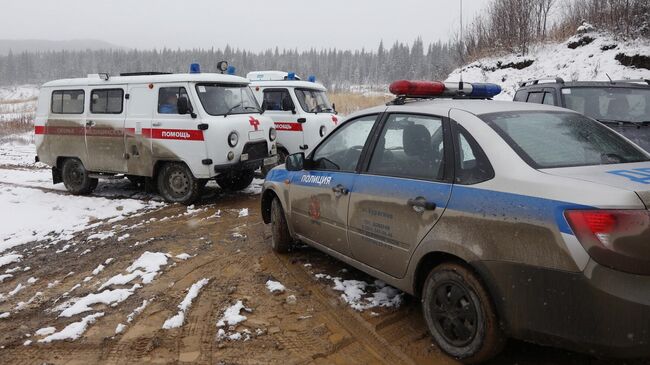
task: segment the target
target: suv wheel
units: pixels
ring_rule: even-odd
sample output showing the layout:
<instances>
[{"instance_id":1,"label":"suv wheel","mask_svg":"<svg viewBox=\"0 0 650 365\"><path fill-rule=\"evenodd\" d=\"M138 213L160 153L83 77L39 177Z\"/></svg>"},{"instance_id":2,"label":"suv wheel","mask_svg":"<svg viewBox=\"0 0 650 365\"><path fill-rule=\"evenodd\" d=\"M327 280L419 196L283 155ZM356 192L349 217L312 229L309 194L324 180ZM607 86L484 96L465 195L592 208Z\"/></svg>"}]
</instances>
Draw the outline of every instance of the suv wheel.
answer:
<instances>
[{"instance_id":1,"label":"suv wheel","mask_svg":"<svg viewBox=\"0 0 650 365\"><path fill-rule=\"evenodd\" d=\"M67 190L74 195L86 195L91 193L98 185L98 179L89 177L89 174L81 161L75 158L69 158L64 161L62 168L62 179Z\"/></svg>"},{"instance_id":2,"label":"suv wheel","mask_svg":"<svg viewBox=\"0 0 650 365\"><path fill-rule=\"evenodd\" d=\"M254 178L254 171L250 170L246 170L242 171L232 171L220 174L216 177L216 181L222 189L229 191L237 191L242 190L248 187L252 182Z\"/></svg>"},{"instance_id":3,"label":"suv wheel","mask_svg":"<svg viewBox=\"0 0 650 365\"><path fill-rule=\"evenodd\" d=\"M273 199L271 207L272 248L274 252L281 253L288 253L292 247L293 241L290 235L285 215L280 202L277 197Z\"/></svg>"},{"instance_id":4,"label":"suv wheel","mask_svg":"<svg viewBox=\"0 0 650 365\"><path fill-rule=\"evenodd\" d=\"M172 203L179 203L188 205L193 203L199 198L201 189L198 181L194 177L189 168L184 163L174 162L165 164L158 173L157 180L158 190L165 200Z\"/></svg>"},{"instance_id":5,"label":"suv wheel","mask_svg":"<svg viewBox=\"0 0 650 365\"><path fill-rule=\"evenodd\" d=\"M424 283L422 303L424 316L429 330L436 343L444 352L466 364L481 363L497 355L503 347L505 342L494 307L487 292L475 274L462 265L451 263L447 263L438 266L431 271Z\"/></svg>"}]
</instances>

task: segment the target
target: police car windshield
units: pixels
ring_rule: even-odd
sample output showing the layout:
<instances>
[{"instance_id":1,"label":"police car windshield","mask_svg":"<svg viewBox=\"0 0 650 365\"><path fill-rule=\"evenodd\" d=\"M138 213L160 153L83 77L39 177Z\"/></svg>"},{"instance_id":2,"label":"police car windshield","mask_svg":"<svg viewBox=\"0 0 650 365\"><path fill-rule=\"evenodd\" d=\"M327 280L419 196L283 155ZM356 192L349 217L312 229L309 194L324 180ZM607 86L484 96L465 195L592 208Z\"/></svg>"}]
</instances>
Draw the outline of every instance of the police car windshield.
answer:
<instances>
[{"instance_id":1,"label":"police car windshield","mask_svg":"<svg viewBox=\"0 0 650 365\"><path fill-rule=\"evenodd\" d=\"M612 87L576 87L561 89L563 94L566 107L603 122L645 122L650 121L650 88Z\"/></svg>"},{"instance_id":2,"label":"police car windshield","mask_svg":"<svg viewBox=\"0 0 650 365\"><path fill-rule=\"evenodd\" d=\"M209 84L204 83L195 85L201 103L206 113L214 116L221 115L244 114L257 113L261 112L259 106L250 89L247 85L217 84Z\"/></svg>"},{"instance_id":3,"label":"police car windshield","mask_svg":"<svg viewBox=\"0 0 650 365\"><path fill-rule=\"evenodd\" d=\"M295 91L299 102L303 110L308 113L333 112L333 110L325 92L320 90L310 89L296 89Z\"/></svg>"},{"instance_id":4,"label":"police car windshield","mask_svg":"<svg viewBox=\"0 0 650 365\"><path fill-rule=\"evenodd\" d=\"M489 125L530 165L535 168L551 168L610 164L649 161L645 154L620 136L603 125L576 113L550 112L532 111L530 112L508 112L487 114L480 117Z\"/></svg>"}]
</instances>

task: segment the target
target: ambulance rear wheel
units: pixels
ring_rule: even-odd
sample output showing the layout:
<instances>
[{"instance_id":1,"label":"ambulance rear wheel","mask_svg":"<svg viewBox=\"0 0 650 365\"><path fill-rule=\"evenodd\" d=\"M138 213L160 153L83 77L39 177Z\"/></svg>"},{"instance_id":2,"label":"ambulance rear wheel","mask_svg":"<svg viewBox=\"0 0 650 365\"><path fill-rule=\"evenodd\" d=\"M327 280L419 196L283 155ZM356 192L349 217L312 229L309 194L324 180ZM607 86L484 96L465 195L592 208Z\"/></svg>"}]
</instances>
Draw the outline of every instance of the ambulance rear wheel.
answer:
<instances>
[{"instance_id":1,"label":"ambulance rear wheel","mask_svg":"<svg viewBox=\"0 0 650 365\"><path fill-rule=\"evenodd\" d=\"M172 162L164 165L159 172L157 176L157 181L158 191L166 201L174 203L179 203L188 205L193 203L199 198L201 189L198 181L193 175L189 168L184 163Z\"/></svg>"},{"instance_id":2,"label":"ambulance rear wheel","mask_svg":"<svg viewBox=\"0 0 650 365\"><path fill-rule=\"evenodd\" d=\"M250 170L246 170L242 171L232 171L221 174L216 177L217 182L221 188L227 191L239 191L244 189L248 187L252 182L254 178L254 171Z\"/></svg>"},{"instance_id":3,"label":"ambulance rear wheel","mask_svg":"<svg viewBox=\"0 0 650 365\"><path fill-rule=\"evenodd\" d=\"M91 193L98 185L98 179L89 177L89 172L86 170L81 161L75 158L65 159L62 168L62 176L65 187L71 193L75 195L86 195Z\"/></svg>"}]
</instances>

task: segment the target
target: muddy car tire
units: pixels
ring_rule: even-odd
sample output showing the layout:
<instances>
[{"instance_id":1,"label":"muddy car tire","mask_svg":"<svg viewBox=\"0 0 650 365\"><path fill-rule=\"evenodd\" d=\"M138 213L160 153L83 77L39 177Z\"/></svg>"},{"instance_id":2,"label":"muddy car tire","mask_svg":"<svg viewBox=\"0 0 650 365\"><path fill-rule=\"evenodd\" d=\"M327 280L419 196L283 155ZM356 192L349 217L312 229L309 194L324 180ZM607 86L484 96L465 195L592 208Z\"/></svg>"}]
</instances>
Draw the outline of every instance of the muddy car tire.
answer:
<instances>
[{"instance_id":1,"label":"muddy car tire","mask_svg":"<svg viewBox=\"0 0 650 365\"><path fill-rule=\"evenodd\" d=\"M201 187L198 181L193 175L189 168L183 163L174 162L165 164L158 173L157 180L157 185L160 195L168 202L189 205L195 202L200 196Z\"/></svg>"},{"instance_id":2,"label":"muddy car tire","mask_svg":"<svg viewBox=\"0 0 650 365\"><path fill-rule=\"evenodd\" d=\"M284 211L278 198L274 198L271 207L271 228L272 232L271 245L274 252L284 254L289 252L293 244L293 240L290 235Z\"/></svg>"},{"instance_id":3,"label":"muddy car tire","mask_svg":"<svg viewBox=\"0 0 650 365\"><path fill-rule=\"evenodd\" d=\"M494 306L487 291L473 272L464 266L456 263L445 263L434 268L429 274L424 284L422 299L423 312L429 331L440 349L449 355L466 364L477 364L488 360L498 354L502 349L505 343L505 337L500 327Z\"/></svg>"},{"instance_id":4,"label":"muddy car tire","mask_svg":"<svg viewBox=\"0 0 650 365\"><path fill-rule=\"evenodd\" d=\"M216 181L223 190L230 191L239 191L244 189L248 187L252 182L254 178L254 171L250 170L244 170L246 171L230 172L222 173L216 177Z\"/></svg>"},{"instance_id":5,"label":"muddy car tire","mask_svg":"<svg viewBox=\"0 0 650 365\"><path fill-rule=\"evenodd\" d=\"M67 190L74 195L86 195L94 191L98 184L98 179L89 177L89 172L86 170L81 161L75 158L71 158L64 161L62 167L62 179Z\"/></svg>"}]
</instances>

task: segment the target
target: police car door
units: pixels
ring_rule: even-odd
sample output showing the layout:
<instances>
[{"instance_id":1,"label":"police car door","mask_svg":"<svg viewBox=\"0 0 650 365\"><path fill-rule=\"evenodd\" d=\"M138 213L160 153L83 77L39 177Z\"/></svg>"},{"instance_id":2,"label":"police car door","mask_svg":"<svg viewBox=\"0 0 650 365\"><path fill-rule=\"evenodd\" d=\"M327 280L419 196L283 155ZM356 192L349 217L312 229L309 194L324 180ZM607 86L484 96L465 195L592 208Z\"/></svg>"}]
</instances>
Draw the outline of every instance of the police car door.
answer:
<instances>
[{"instance_id":1,"label":"police car door","mask_svg":"<svg viewBox=\"0 0 650 365\"><path fill-rule=\"evenodd\" d=\"M87 116L85 132L88 155L88 164L86 168L93 171L121 173L126 172L127 164L125 157L125 133L124 125L126 110L124 101L125 85L112 85L109 87L91 88L90 99L90 107Z\"/></svg>"},{"instance_id":2,"label":"police car door","mask_svg":"<svg viewBox=\"0 0 650 365\"><path fill-rule=\"evenodd\" d=\"M298 114L296 105L289 90L285 88L267 88L263 90L263 105L265 109L265 115L269 116L273 121L277 132L277 141L287 150L289 154L303 151L300 147L304 144L303 129L303 124L299 122L300 118L300 114Z\"/></svg>"},{"instance_id":3,"label":"police car door","mask_svg":"<svg viewBox=\"0 0 650 365\"><path fill-rule=\"evenodd\" d=\"M411 255L420 242L434 226L446 207L452 188L450 173L447 168L450 154L447 119L436 116L394 113L387 116L377 137L374 150L365 163L364 169L357 179L350 203L348 226L351 253L355 259L395 277L403 277Z\"/></svg>"},{"instance_id":4,"label":"police car door","mask_svg":"<svg viewBox=\"0 0 650 365\"><path fill-rule=\"evenodd\" d=\"M183 161L188 165L194 175L200 175L207 176L209 172L208 166L201 163L207 157L207 149L204 139L204 132L198 129L199 121L188 114L180 115L177 106L177 100L182 97L187 98L191 107L196 111L196 105L188 92L189 85L185 83L165 84L157 86L157 109L154 115L150 137L152 141L152 150L154 159L165 159Z\"/></svg>"},{"instance_id":5,"label":"police car door","mask_svg":"<svg viewBox=\"0 0 650 365\"><path fill-rule=\"evenodd\" d=\"M362 152L377 118L376 114L357 118L347 122L329 136L323 143L318 146L312 155L313 168L297 172L292 177L290 192L291 206L292 213L291 217L294 231L300 238L309 242L319 244L338 252L348 255L347 223L348 205L355 181L357 168Z\"/></svg>"}]
</instances>

